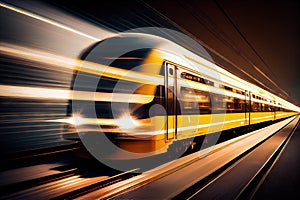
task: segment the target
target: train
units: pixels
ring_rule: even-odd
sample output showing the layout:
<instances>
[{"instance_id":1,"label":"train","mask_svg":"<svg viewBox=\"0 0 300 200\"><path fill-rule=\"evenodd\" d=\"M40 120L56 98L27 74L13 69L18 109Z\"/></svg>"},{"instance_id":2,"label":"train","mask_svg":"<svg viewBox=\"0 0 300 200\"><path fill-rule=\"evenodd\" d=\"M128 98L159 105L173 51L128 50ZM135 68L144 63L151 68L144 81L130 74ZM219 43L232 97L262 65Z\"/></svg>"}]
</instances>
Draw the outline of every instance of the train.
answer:
<instances>
[{"instance_id":1,"label":"train","mask_svg":"<svg viewBox=\"0 0 300 200\"><path fill-rule=\"evenodd\" d=\"M101 151L111 146L118 147L101 155L108 159L125 159L138 158L162 154L169 151L174 144L184 149L193 144L194 138L222 131L285 118L299 114L300 108L284 99L229 72L222 67L198 55L167 39L149 34L137 33L123 33L98 42L84 51L74 72L71 89L73 95L68 105L67 114L69 121L64 126L63 137L68 140L87 141L95 150L97 145L103 147ZM111 142L111 145L103 144L104 140Z\"/></svg>"}]
</instances>

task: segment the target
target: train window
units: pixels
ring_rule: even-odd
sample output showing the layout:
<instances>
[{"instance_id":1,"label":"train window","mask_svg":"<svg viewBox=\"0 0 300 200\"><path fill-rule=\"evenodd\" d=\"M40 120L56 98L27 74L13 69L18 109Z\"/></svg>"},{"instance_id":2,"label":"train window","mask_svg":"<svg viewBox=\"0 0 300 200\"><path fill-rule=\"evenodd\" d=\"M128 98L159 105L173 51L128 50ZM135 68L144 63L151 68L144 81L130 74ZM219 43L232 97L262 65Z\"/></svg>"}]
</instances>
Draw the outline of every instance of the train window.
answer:
<instances>
[{"instance_id":1,"label":"train window","mask_svg":"<svg viewBox=\"0 0 300 200\"><path fill-rule=\"evenodd\" d=\"M238 94L242 94L242 91L241 90L237 90L236 88L236 93Z\"/></svg>"},{"instance_id":2,"label":"train window","mask_svg":"<svg viewBox=\"0 0 300 200\"><path fill-rule=\"evenodd\" d=\"M167 87L167 111L168 115L174 115L175 110L174 109L174 98L176 98L174 93L173 91L173 87L169 87L168 89Z\"/></svg>"},{"instance_id":3,"label":"train window","mask_svg":"<svg viewBox=\"0 0 300 200\"><path fill-rule=\"evenodd\" d=\"M275 111L280 111L280 108L276 106L275 109Z\"/></svg>"},{"instance_id":4,"label":"train window","mask_svg":"<svg viewBox=\"0 0 300 200\"><path fill-rule=\"evenodd\" d=\"M244 100L240 100L242 99L227 96L226 98L227 104L227 112L233 112L235 113L244 112L244 107L245 103Z\"/></svg>"},{"instance_id":5,"label":"train window","mask_svg":"<svg viewBox=\"0 0 300 200\"><path fill-rule=\"evenodd\" d=\"M212 97L212 108L214 113L218 113L219 112L223 113L225 112L227 108L226 101L226 97L225 95L217 94L213 94Z\"/></svg>"},{"instance_id":6,"label":"train window","mask_svg":"<svg viewBox=\"0 0 300 200\"><path fill-rule=\"evenodd\" d=\"M244 112L245 108L245 101L237 98L234 98L234 112Z\"/></svg>"},{"instance_id":7,"label":"train window","mask_svg":"<svg viewBox=\"0 0 300 200\"><path fill-rule=\"evenodd\" d=\"M203 77L196 76L196 75L185 72L182 72L180 76L182 76L180 77L186 79L201 83L208 84L206 85L217 86L215 87L222 86L218 84L213 82L214 81L211 81L207 79L201 78Z\"/></svg>"},{"instance_id":8,"label":"train window","mask_svg":"<svg viewBox=\"0 0 300 200\"><path fill-rule=\"evenodd\" d=\"M124 93L132 93L132 88L139 88L140 86L140 84L138 83L129 81L110 78L102 76L100 79L98 77L98 84L96 90L98 92L105 92ZM117 84L117 88L116 86Z\"/></svg>"},{"instance_id":9,"label":"train window","mask_svg":"<svg viewBox=\"0 0 300 200\"><path fill-rule=\"evenodd\" d=\"M173 69L171 68L169 68L169 75L173 75Z\"/></svg>"},{"instance_id":10,"label":"train window","mask_svg":"<svg viewBox=\"0 0 300 200\"><path fill-rule=\"evenodd\" d=\"M204 82L208 85L209 85L213 86L214 84L215 83L209 80L205 79L204 78Z\"/></svg>"},{"instance_id":11,"label":"train window","mask_svg":"<svg viewBox=\"0 0 300 200\"><path fill-rule=\"evenodd\" d=\"M262 111L262 103L259 103L259 106L258 111Z\"/></svg>"},{"instance_id":12,"label":"train window","mask_svg":"<svg viewBox=\"0 0 300 200\"><path fill-rule=\"evenodd\" d=\"M266 104L262 103L261 106L261 110L262 112L266 112L267 111L266 108Z\"/></svg>"},{"instance_id":13,"label":"train window","mask_svg":"<svg viewBox=\"0 0 300 200\"><path fill-rule=\"evenodd\" d=\"M226 96L226 102L227 108L227 112L233 112L235 108L234 107L234 98L229 96Z\"/></svg>"},{"instance_id":14,"label":"train window","mask_svg":"<svg viewBox=\"0 0 300 200\"><path fill-rule=\"evenodd\" d=\"M270 106L271 110L271 112L274 112L275 110L275 106Z\"/></svg>"},{"instance_id":15,"label":"train window","mask_svg":"<svg viewBox=\"0 0 300 200\"><path fill-rule=\"evenodd\" d=\"M231 91L238 94L244 94L242 95L246 94L242 91L238 89L234 88L233 87ZM230 90L229 88L228 90Z\"/></svg>"},{"instance_id":16,"label":"train window","mask_svg":"<svg viewBox=\"0 0 300 200\"><path fill-rule=\"evenodd\" d=\"M182 78L194 81L201 83L205 83L204 79L201 77L185 72L182 72L181 74L181 78Z\"/></svg>"},{"instance_id":17,"label":"train window","mask_svg":"<svg viewBox=\"0 0 300 200\"><path fill-rule=\"evenodd\" d=\"M272 107L271 106L267 104L267 110L266 108L267 112L271 112L272 111Z\"/></svg>"},{"instance_id":18,"label":"train window","mask_svg":"<svg viewBox=\"0 0 300 200\"><path fill-rule=\"evenodd\" d=\"M224 85L220 84L219 87L220 88L224 89Z\"/></svg>"},{"instance_id":19,"label":"train window","mask_svg":"<svg viewBox=\"0 0 300 200\"><path fill-rule=\"evenodd\" d=\"M155 103L159 104L163 106L165 105L165 86L160 85L158 86L157 86L155 94Z\"/></svg>"},{"instance_id":20,"label":"train window","mask_svg":"<svg viewBox=\"0 0 300 200\"><path fill-rule=\"evenodd\" d=\"M183 114L192 114L209 113L210 111L210 96L208 92L197 90L191 88L181 87L180 92L180 98L181 112Z\"/></svg>"},{"instance_id":21,"label":"train window","mask_svg":"<svg viewBox=\"0 0 300 200\"><path fill-rule=\"evenodd\" d=\"M247 100L246 103L246 112L249 112L250 110L250 105L251 107L250 102L250 100Z\"/></svg>"},{"instance_id":22,"label":"train window","mask_svg":"<svg viewBox=\"0 0 300 200\"><path fill-rule=\"evenodd\" d=\"M228 86L224 86L224 89L229 91L233 91L231 90L234 89Z\"/></svg>"},{"instance_id":23,"label":"train window","mask_svg":"<svg viewBox=\"0 0 300 200\"><path fill-rule=\"evenodd\" d=\"M251 111L253 112L257 112L261 110L260 108L260 104L256 102L253 102L252 100L251 105Z\"/></svg>"},{"instance_id":24,"label":"train window","mask_svg":"<svg viewBox=\"0 0 300 200\"><path fill-rule=\"evenodd\" d=\"M271 106L268 104L265 105L266 109L265 107L266 112L271 112L272 110Z\"/></svg>"},{"instance_id":25,"label":"train window","mask_svg":"<svg viewBox=\"0 0 300 200\"><path fill-rule=\"evenodd\" d=\"M229 96L222 95L218 94L213 94L212 103L212 108L214 112L214 113L219 112L224 112L233 113L244 112L245 110L245 100Z\"/></svg>"},{"instance_id":26,"label":"train window","mask_svg":"<svg viewBox=\"0 0 300 200\"><path fill-rule=\"evenodd\" d=\"M141 49L138 49L124 54L118 58L113 60L110 58L103 57L103 63L102 61L99 63L109 65L114 67L118 67L123 69L127 69L129 70L134 68L135 67L140 66L143 62L144 58L146 58L150 52L152 50L149 48L145 48Z\"/></svg>"}]
</instances>

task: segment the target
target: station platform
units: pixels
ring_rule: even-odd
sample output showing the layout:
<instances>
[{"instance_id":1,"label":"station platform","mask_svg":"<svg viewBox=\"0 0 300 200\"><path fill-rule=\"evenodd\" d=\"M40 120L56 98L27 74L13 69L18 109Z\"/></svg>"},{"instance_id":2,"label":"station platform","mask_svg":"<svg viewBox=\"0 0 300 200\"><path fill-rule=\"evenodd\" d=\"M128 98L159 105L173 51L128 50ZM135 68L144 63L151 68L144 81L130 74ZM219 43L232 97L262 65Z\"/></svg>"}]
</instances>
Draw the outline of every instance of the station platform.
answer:
<instances>
[{"instance_id":1,"label":"station platform","mask_svg":"<svg viewBox=\"0 0 300 200\"><path fill-rule=\"evenodd\" d=\"M284 150L278 160L275 164L258 190L254 195L253 199L300 199L300 187L299 189L300 183L300 154L299 150L300 144L300 125L299 120L293 134L287 144Z\"/></svg>"}]
</instances>

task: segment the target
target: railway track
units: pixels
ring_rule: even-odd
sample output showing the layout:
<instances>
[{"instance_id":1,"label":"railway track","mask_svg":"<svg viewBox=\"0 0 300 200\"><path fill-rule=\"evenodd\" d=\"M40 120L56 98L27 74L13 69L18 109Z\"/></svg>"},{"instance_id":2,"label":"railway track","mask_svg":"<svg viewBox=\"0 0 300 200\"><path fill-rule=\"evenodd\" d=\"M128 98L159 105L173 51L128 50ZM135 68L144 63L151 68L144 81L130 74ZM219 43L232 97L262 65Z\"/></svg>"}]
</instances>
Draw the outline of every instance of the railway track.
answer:
<instances>
[{"instance_id":1,"label":"railway track","mask_svg":"<svg viewBox=\"0 0 300 200\"><path fill-rule=\"evenodd\" d=\"M299 125L299 117L279 131L250 151L245 154L240 156L222 168L194 185L178 195L173 199L208 199L220 198L223 199L252 199L255 194L263 183L275 164L278 160L286 147L293 134Z\"/></svg>"}]
</instances>

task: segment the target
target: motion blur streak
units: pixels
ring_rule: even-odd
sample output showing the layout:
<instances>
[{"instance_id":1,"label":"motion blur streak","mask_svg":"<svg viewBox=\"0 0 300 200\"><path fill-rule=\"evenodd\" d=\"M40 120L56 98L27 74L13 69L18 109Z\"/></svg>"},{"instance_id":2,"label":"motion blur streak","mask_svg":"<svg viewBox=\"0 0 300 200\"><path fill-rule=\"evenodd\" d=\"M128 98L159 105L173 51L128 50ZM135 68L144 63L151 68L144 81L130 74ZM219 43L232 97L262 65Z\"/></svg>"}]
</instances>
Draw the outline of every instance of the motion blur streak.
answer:
<instances>
[{"instance_id":1,"label":"motion blur streak","mask_svg":"<svg viewBox=\"0 0 300 200\"><path fill-rule=\"evenodd\" d=\"M0 51L2 55L6 55L11 56L16 58L20 58L23 60L34 62L42 63L50 65L59 66L73 70L75 65L79 64L79 60L63 56L52 54L54 53L45 52L37 49L29 48L17 45L10 44L4 43L0 43ZM39 65L39 67L46 68L50 69L49 66L45 65ZM52 66L51 70L53 70Z\"/></svg>"},{"instance_id":2,"label":"motion blur streak","mask_svg":"<svg viewBox=\"0 0 300 200\"><path fill-rule=\"evenodd\" d=\"M235 65L234 64L235 68L236 68L240 71L245 75L258 83L270 91L273 91L275 94L275 91L273 90L265 84L257 79L253 76L241 68ZM204 63L206 67L208 67L213 70L216 70L214 66L212 68L212 66L209 62L204 59L201 61L203 62L198 64L202 65ZM243 79L237 78L239 79L233 78L235 80L242 81L246 84L243 86L241 86L247 90L251 90L247 87L248 82ZM229 75L232 79L231 75L228 74L228 71L220 69L218 69L218 73L223 74L227 76ZM188 59L193 61L194 62L198 63L197 61L192 58L185 56ZM281 89L278 85L276 85L279 89L285 93L287 93ZM267 76L263 74L261 75L264 75L267 79ZM260 73L263 73L261 70ZM272 82L271 78L270 81ZM225 57L224 59L226 60ZM275 81L274 83L276 84Z\"/></svg>"},{"instance_id":3,"label":"motion blur streak","mask_svg":"<svg viewBox=\"0 0 300 200\"><path fill-rule=\"evenodd\" d=\"M257 67L253 65L254 68L262 75L273 84L279 89L283 92L284 92L286 96L289 96L289 94L282 89L281 89L279 85L277 84L263 72Z\"/></svg>"},{"instance_id":4,"label":"motion blur streak","mask_svg":"<svg viewBox=\"0 0 300 200\"><path fill-rule=\"evenodd\" d=\"M74 29L59 23L41 16L37 15L21 9L11 6L6 4L0 3L0 6L16 12L33 18L50 24L58 27L72 32L77 34L88 38L93 40L98 41L99 39L86 34Z\"/></svg>"},{"instance_id":5,"label":"motion blur streak","mask_svg":"<svg viewBox=\"0 0 300 200\"><path fill-rule=\"evenodd\" d=\"M164 77L160 75L151 75L146 73L136 72L132 71L104 65L94 63L90 62L84 61L84 64L79 67L77 67L78 71L80 68L80 71L89 73L97 75L101 74L101 76L104 76L112 78L120 79L128 81L131 81L144 84L157 85L163 85L164 83Z\"/></svg>"},{"instance_id":6,"label":"motion blur streak","mask_svg":"<svg viewBox=\"0 0 300 200\"><path fill-rule=\"evenodd\" d=\"M34 62L42 62L49 65L59 66L63 68L74 69L75 67L81 71L93 74L115 78L121 78L124 80L132 81L145 84L159 85L164 83L164 80L162 76L144 74L137 72L117 68L99 64L80 60L58 55L53 54L46 52L41 52L40 50L36 50L29 48L25 48L20 46L1 43L0 52L4 54L28 60Z\"/></svg>"},{"instance_id":7,"label":"motion blur streak","mask_svg":"<svg viewBox=\"0 0 300 200\"><path fill-rule=\"evenodd\" d=\"M242 73L249 77L253 80L255 80L255 81L269 90L274 92L274 90L273 90L265 84L260 81L250 74L248 73L244 70L240 68L239 68Z\"/></svg>"},{"instance_id":8,"label":"motion blur streak","mask_svg":"<svg viewBox=\"0 0 300 200\"><path fill-rule=\"evenodd\" d=\"M149 103L153 98L153 96L149 95L134 94L112 93L96 92L78 91L48 88L29 87L19 86L0 85L0 92L1 90L0 96L19 98L30 98L53 99L70 100L68 99L77 100L90 100L95 101L116 102L142 103Z\"/></svg>"},{"instance_id":9,"label":"motion blur streak","mask_svg":"<svg viewBox=\"0 0 300 200\"><path fill-rule=\"evenodd\" d=\"M104 125L117 125L117 123L115 119L108 119L90 118L83 118L79 116L74 116L74 117L58 119L53 120L49 120L49 122L57 122L68 123L74 125L90 124L97 125L99 124Z\"/></svg>"},{"instance_id":10,"label":"motion blur streak","mask_svg":"<svg viewBox=\"0 0 300 200\"><path fill-rule=\"evenodd\" d=\"M0 96L12 97L25 98L41 98L60 99L69 99L70 93L66 90L56 89L40 88L32 87L16 86L0 85L0 92L1 90Z\"/></svg>"}]
</instances>

